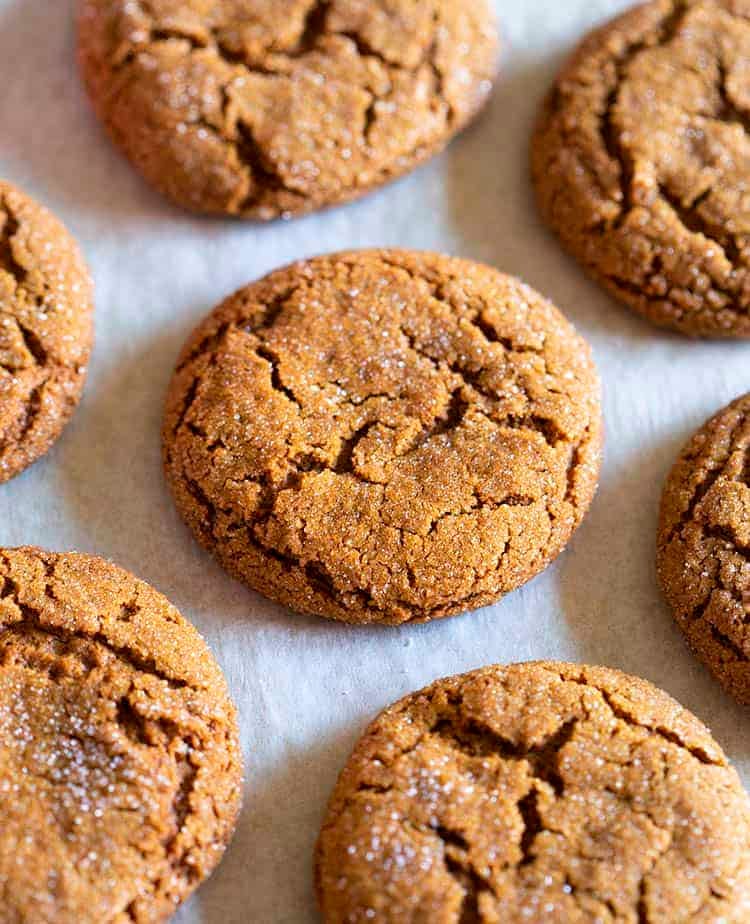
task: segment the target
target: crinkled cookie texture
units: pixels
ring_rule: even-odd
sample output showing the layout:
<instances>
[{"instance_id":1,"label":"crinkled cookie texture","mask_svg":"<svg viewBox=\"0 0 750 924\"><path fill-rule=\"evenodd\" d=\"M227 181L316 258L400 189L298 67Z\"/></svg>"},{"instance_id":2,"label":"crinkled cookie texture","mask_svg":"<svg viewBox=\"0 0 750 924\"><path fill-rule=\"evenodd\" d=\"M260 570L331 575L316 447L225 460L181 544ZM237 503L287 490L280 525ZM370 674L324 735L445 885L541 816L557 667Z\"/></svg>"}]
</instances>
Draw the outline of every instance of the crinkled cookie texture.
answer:
<instances>
[{"instance_id":1,"label":"crinkled cookie texture","mask_svg":"<svg viewBox=\"0 0 750 924\"><path fill-rule=\"evenodd\" d=\"M297 214L354 198L404 173L439 151L480 109L488 97L498 60L497 29L486 0L151 0L79 0L79 54L83 75L93 103L111 136L152 185L179 204L194 211L264 219Z\"/></svg>"},{"instance_id":2,"label":"crinkled cookie texture","mask_svg":"<svg viewBox=\"0 0 750 924\"><path fill-rule=\"evenodd\" d=\"M750 396L746 395L720 412L701 429L684 449L669 476L663 494L658 540L658 569L661 582L678 624L692 647L729 693L742 703L750 704Z\"/></svg>"},{"instance_id":3,"label":"crinkled cookie texture","mask_svg":"<svg viewBox=\"0 0 750 924\"><path fill-rule=\"evenodd\" d=\"M198 327L184 348L169 392L163 434L166 470L179 510L198 538L233 575L294 610L355 623L425 621L487 604L533 577L562 550L583 517L594 494L600 461L601 427L598 378L587 345L554 307L525 285L490 268L455 258L401 251L366 251L322 257L284 268L231 296Z\"/></svg>"},{"instance_id":4,"label":"crinkled cookie texture","mask_svg":"<svg viewBox=\"0 0 750 924\"><path fill-rule=\"evenodd\" d=\"M746 0L659 0L634 8L587 38L563 70L548 98L533 141L533 171L539 204L547 221L587 271L617 297L655 323L693 336L750 337L750 138L750 2Z\"/></svg>"},{"instance_id":5,"label":"crinkled cookie texture","mask_svg":"<svg viewBox=\"0 0 750 924\"><path fill-rule=\"evenodd\" d=\"M737 775L705 727L665 693L646 682L609 669L541 662L488 668L438 682L385 710L370 726L347 763L332 796L316 851L316 888L326 924L602 924L739 924L750 920L750 803Z\"/></svg>"},{"instance_id":6,"label":"crinkled cookie texture","mask_svg":"<svg viewBox=\"0 0 750 924\"><path fill-rule=\"evenodd\" d=\"M160 594L128 573L100 559L74 554L54 554L31 548L0 551L0 917L4 924L150 924L167 921L180 903L216 866L233 831L240 800L241 766L236 719L223 676L198 633Z\"/></svg>"},{"instance_id":7,"label":"crinkled cookie texture","mask_svg":"<svg viewBox=\"0 0 750 924\"><path fill-rule=\"evenodd\" d=\"M45 454L59 436L79 401L85 380L93 336L93 293L89 274L74 240L66 230L49 212L11 185L0 181L0 483L7 481Z\"/></svg>"}]
</instances>

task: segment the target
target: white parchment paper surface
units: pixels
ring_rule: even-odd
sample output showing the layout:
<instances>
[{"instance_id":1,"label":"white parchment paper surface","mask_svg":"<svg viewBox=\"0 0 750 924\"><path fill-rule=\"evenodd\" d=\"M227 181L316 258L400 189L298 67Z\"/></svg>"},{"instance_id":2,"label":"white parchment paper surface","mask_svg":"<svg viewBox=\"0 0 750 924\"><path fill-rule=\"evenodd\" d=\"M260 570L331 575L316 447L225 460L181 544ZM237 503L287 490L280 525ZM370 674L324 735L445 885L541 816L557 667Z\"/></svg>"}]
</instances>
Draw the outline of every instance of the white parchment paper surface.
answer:
<instances>
[{"instance_id":1,"label":"white parchment paper surface","mask_svg":"<svg viewBox=\"0 0 750 924\"><path fill-rule=\"evenodd\" d=\"M660 486L678 450L705 418L750 387L750 344L695 343L654 329L611 301L563 254L534 211L527 170L527 146L534 113L564 54L584 31L629 4L621 0L496 0L506 42L502 75L485 116L439 158L407 178L350 206L292 222L262 226L188 217L155 195L104 138L87 105L74 65L73 0L0 0L0 175L24 188L56 212L79 239L95 277L97 341L84 402L64 437L44 460L0 490L0 545L36 544L56 550L81 550L110 558L159 588L203 632L226 673L240 711L247 775L245 806L234 841L218 871L176 917L178 924L304 924L317 920L311 889L311 852L329 791L356 738L370 717L394 699L435 679L492 662L553 658L611 665L645 677L663 687L706 721L750 785L750 712L732 704L688 652L656 587L654 540ZM589 516L565 554L543 575L493 607L431 625L400 630L355 629L290 614L234 582L196 545L174 510L161 473L159 431L163 396L179 347L196 322L228 293L282 263L329 250L386 245L439 250L488 262L527 281L553 300L591 341L604 383L607 447L600 491Z\"/></svg>"}]
</instances>

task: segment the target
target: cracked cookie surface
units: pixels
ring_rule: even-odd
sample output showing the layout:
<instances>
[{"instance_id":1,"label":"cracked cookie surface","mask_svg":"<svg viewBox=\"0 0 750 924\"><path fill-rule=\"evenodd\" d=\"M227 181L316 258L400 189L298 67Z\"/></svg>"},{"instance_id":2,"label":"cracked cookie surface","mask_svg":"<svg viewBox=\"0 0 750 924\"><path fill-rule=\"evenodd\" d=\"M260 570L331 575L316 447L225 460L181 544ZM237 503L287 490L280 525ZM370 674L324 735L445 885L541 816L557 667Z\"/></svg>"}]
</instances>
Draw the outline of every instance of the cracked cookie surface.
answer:
<instances>
[{"instance_id":1,"label":"cracked cookie surface","mask_svg":"<svg viewBox=\"0 0 750 924\"><path fill-rule=\"evenodd\" d=\"M194 211L262 219L293 215L354 198L404 173L439 151L480 109L488 97L497 64L497 31L487 0L251 0L79 0L79 58L89 94L110 135L153 185L179 204Z\"/></svg>"},{"instance_id":2,"label":"cracked cookie surface","mask_svg":"<svg viewBox=\"0 0 750 924\"><path fill-rule=\"evenodd\" d=\"M532 145L532 165L538 201L543 214L569 251L610 292L656 324L696 336L750 337L750 203L746 191L750 177L750 82L746 63L750 55L750 3L745 0L659 0L634 8L588 37L564 68L546 102Z\"/></svg>"},{"instance_id":3,"label":"cracked cookie surface","mask_svg":"<svg viewBox=\"0 0 750 924\"><path fill-rule=\"evenodd\" d=\"M750 704L750 396L745 395L721 411L698 432L684 449L669 476L663 493L658 540L658 568L660 580L677 622L692 647L730 694L742 703Z\"/></svg>"},{"instance_id":4,"label":"cracked cookie surface","mask_svg":"<svg viewBox=\"0 0 750 924\"><path fill-rule=\"evenodd\" d=\"M218 862L233 830L241 792L241 761L234 708L228 698L224 678L199 634L159 593L121 569L97 558L29 549L0 550L0 917L7 924L131 924L164 922Z\"/></svg>"},{"instance_id":5,"label":"cracked cookie surface","mask_svg":"<svg viewBox=\"0 0 750 924\"><path fill-rule=\"evenodd\" d=\"M0 181L0 483L7 481L45 454L59 436L77 406L84 384L93 336L93 307L92 286L88 272L75 242L66 230L49 212L11 185Z\"/></svg>"},{"instance_id":6,"label":"cracked cookie surface","mask_svg":"<svg viewBox=\"0 0 750 924\"><path fill-rule=\"evenodd\" d=\"M198 327L184 349L169 392L163 434L166 471L180 511L198 538L232 574L289 608L354 623L424 621L488 604L532 577L560 553L585 514L594 493L600 464L601 426L598 379L587 345L554 307L525 285L490 268L459 259L402 251L366 251L325 256L284 268L231 296Z\"/></svg>"},{"instance_id":7,"label":"cracked cookie surface","mask_svg":"<svg viewBox=\"0 0 750 924\"><path fill-rule=\"evenodd\" d=\"M330 801L316 851L316 890L325 923L501 924L686 924L692 922L739 924L750 916L750 803L737 775L705 727L666 694L644 681L609 669L545 662L486 668L437 682L386 709L369 727L344 768Z\"/></svg>"}]
</instances>

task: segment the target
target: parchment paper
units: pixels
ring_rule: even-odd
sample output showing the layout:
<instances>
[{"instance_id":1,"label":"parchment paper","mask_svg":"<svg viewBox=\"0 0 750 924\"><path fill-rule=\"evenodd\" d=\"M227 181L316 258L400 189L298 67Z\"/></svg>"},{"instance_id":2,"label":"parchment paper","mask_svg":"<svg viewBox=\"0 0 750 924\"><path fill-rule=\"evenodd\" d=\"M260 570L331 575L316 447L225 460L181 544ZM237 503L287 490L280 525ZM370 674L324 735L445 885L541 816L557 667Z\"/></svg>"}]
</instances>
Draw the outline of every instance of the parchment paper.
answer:
<instances>
[{"instance_id":1,"label":"parchment paper","mask_svg":"<svg viewBox=\"0 0 750 924\"><path fill-rule=\"evenodd\" d=\"M750 345L697 343L657 331L608 299L561 251L534 212L527 173L527 145L534 112L565 52L587 28L629 4L620 0L497 0L506 40L502 76L486 115L435 162L359 203L301 220L264 226L192 218L176 210L151 191L105 139L88 106L75 72L71 0L0 0L0 175L36 196L60 216L82 243L97 285L97 342L84 402L64 437L45 459L0 490L0 545L36 544L56 550L76 549L109 557L159 588L201 629L224 669L241 715L247 778L245 805L236 836L218 872L177 916L179 924L301 923L317 921L311 891L311 852L329 791L356 738L370 717L394 699L437 678L490 663L549 657L610 665L644 676L671 693L708 723L750 785L750 714L728 699L688 652L657 589L653 559L658 498L664 477L683 442L707 416L750 387ZM300 257L336 249L382 245L430 248L486 261L523 278L551 298L592 342L604 382L608 445L601 487L589 517L562 558L539 578L493 607L435 624L398 630L358 630L290 614L229 579L195 543L173 509L161 472L159 434L162 400L178 349L196 322L222 297L272 268Z\"/></svg>"}]
</instances>

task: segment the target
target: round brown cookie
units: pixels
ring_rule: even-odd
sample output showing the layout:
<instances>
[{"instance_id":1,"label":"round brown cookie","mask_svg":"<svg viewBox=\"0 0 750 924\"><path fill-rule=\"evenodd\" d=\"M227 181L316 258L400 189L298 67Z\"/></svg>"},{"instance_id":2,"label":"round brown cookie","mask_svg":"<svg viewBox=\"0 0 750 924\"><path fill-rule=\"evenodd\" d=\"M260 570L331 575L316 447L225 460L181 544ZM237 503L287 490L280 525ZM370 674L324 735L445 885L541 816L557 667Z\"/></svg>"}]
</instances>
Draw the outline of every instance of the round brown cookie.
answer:
<instances>
[{"instance_id":1,"label":"round brown cookie","mask_svg":"<svg viewBox=\"0 0 750 924\"><path fill-rule=\"evenodd\" d=\"M8 924L47 922L58 924L152 924L165 921L217 864L231 836L240 801L241 766L236 719L223 676L199 634L158 592L119 568L100 559L74 554L54 554L28 548L0 552L0 919Z\"/></svg>"},{"instance_id":2,"label":"round brown cookie","mask_svg":"<svg viewBox=\"0 0 750 924\"><path fill-rule=\"evenodd\" d=\"M88 272L75 242L63 226L45 209L9 184L0 181L0 483L10 479L46 453L58 437L75 409L83 389L93 337L93 313L92 286Z\"/></svg>"},{"instance_id":3,"label":"round brown cookie","mask_svg":"<svg viewBox=\"0 0 750 924\"><path fill-rule=\"evenodd\" d=\"M439 151L480 109L488 97L497 62L497 30L487 0L222 0L208 4L201 0L80 0L79 55L89 94L110 135L154 186L180 205L195 211L264 219L297 214L354 198L404 173Z\"/></svg>"},{"instance_id":4,"label":"round brown cookie","mask_svg":"<svg viewBox=\"0 0 750 924\"><path fill-rule=\"evenodd\" d=\"M180 512L201 541L231 573L289 608L354 623L424 621L488 604L530 579L561 552L593 499L600 461L601 427L598 378L586 344L554 307L525 285L486 266L433 254L398 251L364 251L321 257L282 269L231 296L198 327L184 348L168 397L163 434L166 470Z\"/></svg>"},{"instance_id":5,"label":"round brown cookie","mask_svg":"<svg viewBox=\"0 0 750 924\"><path fill-rule=\"evenodd\" d=\"M389 707L372 723L351 756L332 795L316 851L316 889L325 924L410 924L543 924L686 924L692 922L739 924L750 919L750 802L737 776L705 727L668 695L644 681L610 669L540 662L487 668L437 682Z\"/></svg>"},{"instance_id":6,"label":"round brown cookie","mask_svg":"<svg viewBox=\"0 0 750 924\"><path fill-rule=\"evenodd\" d=\"M745 192L750 180L750 81L746 70L750 49L750 2L746 0L658 0L632 9L587 38L563 70L547 100L533 140L532 166L538 199L544 217L583 266L612 293L656 324L699 336L750 337L750 199Z\"/></svg>"},{"instance_id":7,"label":"round brown cookie","mask_svg":"<svg viewBox=\"0 0 750 924\"><path fill-rule=\"evenodd\" d=\"M731 694L742 703L750 704L750 396L746 395L719 413L698 432L684 449L667 480L662 501L658 540L658 570L661 583L679 626L698 655Z\"/></svg>"}]
</instances>

